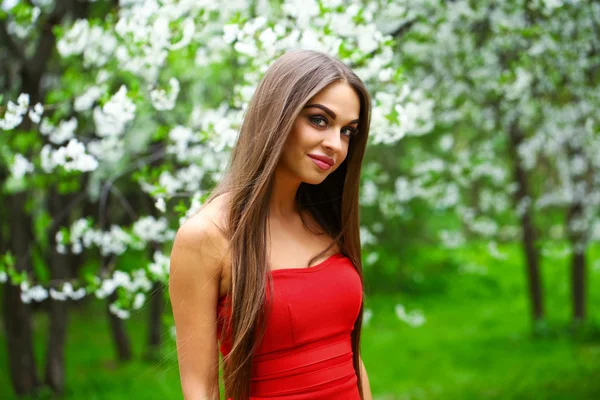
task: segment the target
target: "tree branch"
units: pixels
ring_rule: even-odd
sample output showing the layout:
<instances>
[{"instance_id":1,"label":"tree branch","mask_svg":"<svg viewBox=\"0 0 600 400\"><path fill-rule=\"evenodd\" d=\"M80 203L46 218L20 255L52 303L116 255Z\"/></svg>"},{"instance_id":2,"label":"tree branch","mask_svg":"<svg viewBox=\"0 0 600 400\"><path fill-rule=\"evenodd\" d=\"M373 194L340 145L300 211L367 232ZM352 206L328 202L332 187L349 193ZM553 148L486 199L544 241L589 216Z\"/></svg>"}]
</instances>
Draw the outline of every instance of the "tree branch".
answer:
<instances>
[{"instance_id":1,"label":"tree branch","mask_svg":"<svg viewBox=\"0 0 600 400\"><path fill-rule=\"evenodd\" d=\"M68 1L64 0L55 2L55 8L48 18L41 26L40 38L37 45L35 53L27 68L29 74L34 77L41 77L44 71L47 67L47 63L55 47L56 42L56 38L53 31L54 26L59 25L67 13L72 12L75 7L74 1Z\"/></svg>"},{"instance_id":2,"label":"tree branch","mask_svg":"<svg viewBox=\"0 0 600 400\"><path fill-rule=\"evenodd\" d=\"M417 22L417 18L413 18L412 20L407 21L398 27L393 31L389 33L392 37L397 38L402 36L407 31Z\"/></svg>"},{"instance_id":3,"label":"tree branch","mask_svg":"<svg viewBox=\"0 0 600 400\"><path fill-rule=\"evenodd\" d=\"M25 53L21 47L15 42L13 38L9 33L7 29L6 20L0 20L0 43L5 43L9 51L17 58L20 63L25 64L27 63L27 59Z\"/></svg>"},{"instance_id":4,"label":"tree branch","mask_svg":"<svg viewBox=\"0 0 600 400\"><path fill-rule=\"evenodd\" d=\"M107 179L102 187L100 196L99 201L99 220L102 220L105 212L106 204L109 192L114 183L118 178L127 174L133 171L151 163L162 159L166 154L165 149L161 147L159 150L132 163L132 165L119 173Z\"/></svg>"}]
</instances>

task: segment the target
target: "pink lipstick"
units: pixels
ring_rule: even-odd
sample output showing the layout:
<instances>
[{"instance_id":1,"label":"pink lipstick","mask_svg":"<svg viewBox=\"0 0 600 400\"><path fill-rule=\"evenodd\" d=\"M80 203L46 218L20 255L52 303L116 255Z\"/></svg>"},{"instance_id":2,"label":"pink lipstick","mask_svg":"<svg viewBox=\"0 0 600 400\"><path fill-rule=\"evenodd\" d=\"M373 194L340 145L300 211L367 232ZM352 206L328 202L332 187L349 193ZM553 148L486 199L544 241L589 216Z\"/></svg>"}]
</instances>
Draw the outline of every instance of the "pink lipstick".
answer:
<instances>
[{"instance_id":1,"label":"pink lipstick","mask_svg":"<svg viewBox=\"0 0 600 400\"><path fill-rule=\"evenodd\" d=\"M326 170L330 169L334 162L330 157L314 154L308 154L308 155L316 165L320 168L324 170Z\"/></svg>"}]
</instances>

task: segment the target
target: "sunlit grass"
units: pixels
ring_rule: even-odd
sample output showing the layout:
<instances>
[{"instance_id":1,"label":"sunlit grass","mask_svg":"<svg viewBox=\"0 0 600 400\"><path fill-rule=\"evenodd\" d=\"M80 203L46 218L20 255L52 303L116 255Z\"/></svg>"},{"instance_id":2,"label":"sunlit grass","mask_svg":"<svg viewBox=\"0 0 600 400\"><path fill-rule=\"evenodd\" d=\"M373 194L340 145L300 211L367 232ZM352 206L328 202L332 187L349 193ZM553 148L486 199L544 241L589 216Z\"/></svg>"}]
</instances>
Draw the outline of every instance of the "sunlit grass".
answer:
<instances>
[{"instance_id":1,"label":"sunlit grass","mask_svg":"<svg viewBox=\"0 0 600 400\"><path fill-rule=\"evenodd\" d=\"M543 267L547 321L544 328L534 336L530 319L530 307L527 295L524 266L520 262L520 248L513 246L503 249L507 258L503 260L493 260L482 247L473 246L461 250L454 255L460 261L476 263L486 267L486 273L456 273L445 276L452 281L446 283L444 293L430 293L418 296L403 294L371 296L366 305L373 310L372 317L363 334L363 356L375 397L386 399L589 399L600 396L600 383L596 377L600 375L600 332L598 323L600 312L593 306L600 303L600 271L589 271L589 328L577 334L570 329L570 302L568 257L562 260L545 260ZM428 321L422 326L413 328L395 317L394 306L397 302L409 309L420 309ZM590 264L600 257L596 247L590 251Z\"/></svg>"}]
</instances>

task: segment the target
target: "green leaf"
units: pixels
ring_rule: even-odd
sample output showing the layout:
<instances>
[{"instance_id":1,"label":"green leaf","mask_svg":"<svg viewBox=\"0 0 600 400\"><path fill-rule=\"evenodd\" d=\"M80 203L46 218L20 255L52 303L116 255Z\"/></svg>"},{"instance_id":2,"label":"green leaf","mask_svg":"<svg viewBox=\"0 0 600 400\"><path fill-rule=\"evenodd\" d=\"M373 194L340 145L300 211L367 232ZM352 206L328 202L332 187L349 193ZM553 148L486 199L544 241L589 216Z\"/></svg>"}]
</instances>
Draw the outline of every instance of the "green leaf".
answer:
<instances>
[{"instance_id":1,"label":"green leaf","mask_svg":"<svg viewBox=\"0 0 600 400\"><path fill-rule=\"evenodd\" d=\"M188 207L183 200L180 200L176 206L175 205L174 210L179 214L185 214L185 213L188 209Z\"/></svg>"},{"instance_id":2,"label":"green leaf","mask_svg":"<svg viewBox=\"0 0 600 400\"><path fill-rule=\"evenodd\" d=\"M42 210L34 216L33 221L34 225L34 229L35 235L38 241L42 240L43 241L47 242L48 238L47 237L47 229L50 225L52 221L52 218L46 210Z\"/></svg>"},{"instance_id":3,"label":"green leaf","mask_svg":"<svg viewBox=\"0 0 600 400\"><path fill-rule=\"evenodd\" d=\"M13 136L13 141L12 143L16 152L21 153L26 153L37 144L39 140L39 136L37 132L31 131L15 131L15 134Z\"/></svg>"},{"instance_id":4,"label":"green leaf","mask_svg":"<svg viewBox=\"0 0 600 400\"><path fill-rule=\"evenodd\" d=\"M15 6L11 8L10 12L16 20L24 22L29 19L30 21L32 12L32 7L26 3L20 2L15 5Z\"/></svg>"},{"instance_id":5,"label":"green leaf","mask_svg":"<svg viewBox=\"0 0 600 400\"><path fill-rule=\"evenodd\" d=\"M62 232L62 237L63 235L62 242L64 244L66 244L70 242L70 231L66 226L65 228L64 226L60 228L60 232Z\"/></svg>"},{"instance_id":6,"label":"green leaf","mask_svg":"<svg viewBox=\"0 0 600 400\"><path fill-rule=\"evenodd\" d=\"M170 127L165 126L162 126L158 127L152 139L156 141L160 141L164 140L168 138L169 128Z\"/></svg>"},{"instance_id":7,"label":"green leaf","mask_svg":"<svg viewBox=\"0 0 600 400\"><path fill-rule=\"evenodd\" d=\"M80 188L80 172L71 172L71 174L76 174L75 176L71 176L62 180L58 184L58 192L61 194L66 194L73 193L77 192Z\"/></svg>"},{"instance_id":8,"label":"green leaf","mask_svg":"<svg viewBox=\"0 0 600 400\"><path fill-rule=\"evenodd\" d=\"M1 260L0 261L3 265L5 265L7 269L14 268L15 263L15 259L11 252L9 251L3 255Z\"/></svg>"},{"instance_id":9,"label":"green leaf","mask_svg":"<svg viewBox=\"0 0 600 400\"><path fill-rule=\"evenodd\" d=\"M155 197L158 195L166 195L168 194L165 188L161 187L159 187L155 189L150 193L151 195L151 196Z\"/></svg>"},{"instance_id":10,"label":"green leaf","mask_svg":"<svg viewBox=\"0 0 600 400\"><path fill-rule=\"evenodd\" d=\"M32 252L32 264L35 275L41 282L47 283L50 279L50 273L49 268L44 258L40 253L39 248L38 250L35 246Z\"/></svg>"}]
</instances>

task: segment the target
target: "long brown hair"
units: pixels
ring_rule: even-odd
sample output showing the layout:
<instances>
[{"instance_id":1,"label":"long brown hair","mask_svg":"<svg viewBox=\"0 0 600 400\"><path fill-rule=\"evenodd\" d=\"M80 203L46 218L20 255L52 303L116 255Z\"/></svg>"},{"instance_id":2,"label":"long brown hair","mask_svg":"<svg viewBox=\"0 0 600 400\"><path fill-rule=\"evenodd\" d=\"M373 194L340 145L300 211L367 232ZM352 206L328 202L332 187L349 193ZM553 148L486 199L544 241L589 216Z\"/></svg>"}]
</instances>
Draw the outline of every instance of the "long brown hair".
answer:
<instances>
[{"instance_id":1,"label":"long brown hair","mask_svg":"<svg viewBox=\"0 0 600 400\"><path fill-rule=\"evenodd\" d=\"M359 178L369 130L371 101L364 84L354 72L339 60L319 52L303 50L296 50L284 54L269 67L258 86L245 113L241 129L224 177L213 190L206 203L227 192L230 196L225 213L226 227L222 230L228 240L231 257L231 277L230 296L231 314L226 331L231 329L232 350L224 359L224 377L225 397L237 400L248 400L250 392L251 368L252 356L264 334L264 308L269 280L267 253L267 220L269 213L269 202L274 180L274 173L293 124L305 103L332 82L342 81L348 83L360 99L359 134L351 139L347 156L343 163L320 184L314 185L302 183L297 190L296 201L299 210L308 214L334 239L334 243L309 261L308 267L337 243L341 252L352 261L363 281L359 227ZM358 386L362 398L361 372L359 356L363 308L362 305L352 333L353 364L358 378Z\"/></svg>"}]
</instances>

